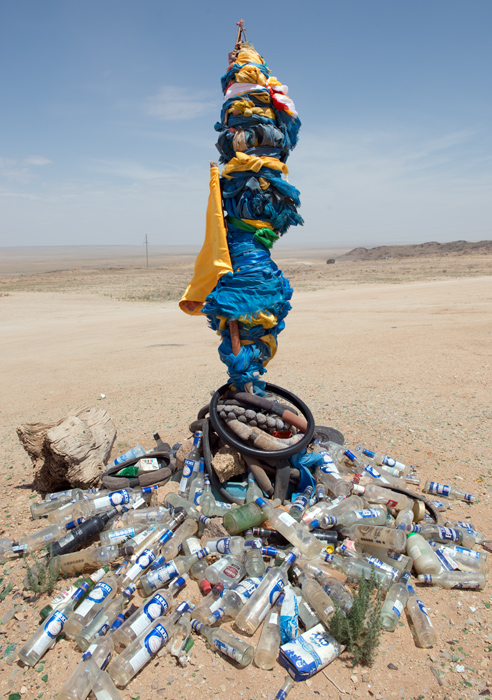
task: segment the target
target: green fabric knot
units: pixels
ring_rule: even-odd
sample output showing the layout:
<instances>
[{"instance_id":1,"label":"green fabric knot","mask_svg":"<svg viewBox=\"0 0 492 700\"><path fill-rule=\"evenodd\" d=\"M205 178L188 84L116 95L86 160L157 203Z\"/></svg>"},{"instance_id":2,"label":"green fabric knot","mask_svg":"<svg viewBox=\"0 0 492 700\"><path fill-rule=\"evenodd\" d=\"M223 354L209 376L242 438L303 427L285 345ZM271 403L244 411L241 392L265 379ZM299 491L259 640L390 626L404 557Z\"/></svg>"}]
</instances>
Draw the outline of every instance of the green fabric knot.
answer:
<instances>
[{"instance_id":1,"label":"green fabric knot","mask_svg":"<svg viewBox=\"0 0 492 700\"><path fill-rule=\"evenodd\" d=\"M228 215L227 220L238 229L255 234L253 237L255 241L264 245L268 249L272 248L273 244L279 239L279 235L269 228L265 227L258 229L250 224L247 223L241 219Z\"/></svg>"}]
</instances>

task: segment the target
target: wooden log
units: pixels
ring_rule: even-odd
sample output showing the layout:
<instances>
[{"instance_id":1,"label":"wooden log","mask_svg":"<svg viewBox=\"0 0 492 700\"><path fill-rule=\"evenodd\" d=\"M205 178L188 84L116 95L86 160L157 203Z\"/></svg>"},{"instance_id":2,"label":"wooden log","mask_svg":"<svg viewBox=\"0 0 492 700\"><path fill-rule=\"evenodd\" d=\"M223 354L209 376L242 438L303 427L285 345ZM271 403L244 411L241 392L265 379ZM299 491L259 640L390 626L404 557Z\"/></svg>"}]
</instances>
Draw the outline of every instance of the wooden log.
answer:
<instances>
[{"instance_id":1,"label":"wooden log","mask_svg":"<svg viewBox=\"0 0 492 700\"><path fill-rule=\"evenodd\" d=\"M25 424L16 429L21 443L29 455L33 464L35 488L42 493L66 487L88 488L98 483L110 454L117 432L109 414L103 409L84 406L75 409L58 422L46 424L38 423Z\"/></svg>"}]
</instances>

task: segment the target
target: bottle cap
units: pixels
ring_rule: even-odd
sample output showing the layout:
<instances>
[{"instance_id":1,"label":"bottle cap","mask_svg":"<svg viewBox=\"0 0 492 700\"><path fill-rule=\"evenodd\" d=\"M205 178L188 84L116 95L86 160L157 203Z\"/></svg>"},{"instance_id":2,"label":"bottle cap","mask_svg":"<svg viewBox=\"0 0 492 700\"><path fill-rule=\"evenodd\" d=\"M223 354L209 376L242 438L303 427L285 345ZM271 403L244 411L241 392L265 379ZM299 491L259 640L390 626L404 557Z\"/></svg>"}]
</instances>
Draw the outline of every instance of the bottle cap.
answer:
<instances>
[{"instance_id":1,"label":"bottle cap","mask_svg":"<svg viewBox=\"0 0 492 700\"><path fill-rule=\"evenodd\" d=\"M359 484L354 483L352 486L352 490L351 488L353 494L361 494L365 493L366 489L365 487Z\"/></svg>"},{"instance_id":2,"label":"bottle cap","mask_svg":"<svg viewBox=\"0 0 492 700\"><path fill-rule=\"evenodd\" d=\"M212 587L210 583L207 579L203 579L200 584L201 588L202 591L204 595L208 595L211 591Z\"/></svg>"}]
</instances>

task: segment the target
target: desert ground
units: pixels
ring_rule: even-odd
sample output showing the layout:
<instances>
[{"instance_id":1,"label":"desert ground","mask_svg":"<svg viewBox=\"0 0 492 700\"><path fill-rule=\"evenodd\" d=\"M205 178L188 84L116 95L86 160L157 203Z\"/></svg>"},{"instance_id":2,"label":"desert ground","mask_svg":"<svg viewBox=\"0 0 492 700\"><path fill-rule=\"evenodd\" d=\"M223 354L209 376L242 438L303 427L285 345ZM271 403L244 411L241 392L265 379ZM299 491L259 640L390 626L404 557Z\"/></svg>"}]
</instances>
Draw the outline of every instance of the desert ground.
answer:
<instances>
[{"instance_id":1,"label":"desert ground","mask_svg":"<svg viewBox=\"0 0 492 700\"><path fill-rule=\"evenodd\" d=\"M473 506L454 500L444 515L451 520L468 520L492 540L491 509L492 487L492 256L439 256L363 261L338 259L346 250L297 251L283 248L275 259L294 285L293 307L279 341L279 350L268 371L267 379L298 394L312 410L318 424L339 428L351 446L361 444L416 466L422 485L430 478L458 487L477 496ZM16 427L23 423L56 421L77 405L104 405L118 429L113 458L138 442L152 448L155 429L171 444L189 436L188 425L213 391L227 380L217 353L217 338L203 319L188 317L175 304L191 276L195 251L173 251L159 257L152 250L149 269L143 257L98 251L4 250L0 252L0 307L2 375L0 434L2 442L0 536L13 538L41 527L29 519L29 506L37 496L32 489L32 465L16 437ZM483 698L492 694L492 597L490 583L483 592L419 588L439 637L434 649L417 648L406 617L394 633L384 633L377 660L371 668L353 667L344 654L322 672L291 690L291 700L325 698L464 700ZM196 639L190 665L180 669L168 654L153 661L120 693L124 699L208 700L274 698L287 672L278 664L270 673L251 666L241 670ZM80 652L65 638L32 669L0 659L0 697L52 700L80 659ZM22 588L23 560L1 561L0 592L11 583L13 587L0 603L0 658L9 643L24 643L38 626L38 612L53 596L34 596ZM200 599L195 583L178 596ZM71 581L59 581L56 591L64 590Z\"/></svg>"}]
</instances>

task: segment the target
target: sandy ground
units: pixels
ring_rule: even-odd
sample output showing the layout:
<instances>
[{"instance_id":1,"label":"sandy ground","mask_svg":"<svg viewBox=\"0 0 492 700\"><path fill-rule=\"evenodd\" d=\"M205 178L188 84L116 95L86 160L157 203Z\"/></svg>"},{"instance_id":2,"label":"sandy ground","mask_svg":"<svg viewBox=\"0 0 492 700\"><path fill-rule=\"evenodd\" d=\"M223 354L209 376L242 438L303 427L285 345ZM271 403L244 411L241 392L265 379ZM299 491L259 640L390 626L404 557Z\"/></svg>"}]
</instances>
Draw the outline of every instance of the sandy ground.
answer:
<instances>
[{"instance_id":1,"label":"sandy ground","mask_svg":"<svg viewBox=\"0 0 492 700\"><path fill-rule=\"evenodd\" d=\"M287 261L283 268L299 275L292 310L267 379L297 393L312 409L317 423L341 429L352 446L361 443L416 465L423 484L430 476L475 494L478 502L471 506L453 501L451 519L468 519L491 540L490 508L492 492L491 446L492 260L443 260L384 263L352 263L330 266L318 258L303 266ZM15 427L24 422L58 420L74 405L104 405L118 427L115 455L138 443L151 447L155 428L171 444L187 436L187 426L213 390L225 382L226 374L216 352L217 339L203 320L187 317L178 310L174 301L162 301L165 291L188 282L189 263L178 264L171 287L161 280L161 294L154 304L141 300L146 271L129 269L113 272L113 291L97 270L32 276L7 276L0 281L0 355L2 359L2 391L0 433L3 448L0 538L38 529L28 518L32 477L31 463L17 441ZM488 696L492 691L492 646L491 585L482 592L421 589L440 640L431 651L416 647L407 620L393 634L385 633L375 665L369 669L354 668L343 656L325 670L339 690L322 673L292 689L291 698L429 698L455 700ZM243 670L207 650L198 639L193 649L193 664L183 670L166 656L148 665L121 694L124 699L273 698L286 676L282 666L269 673L251 666ZM22 690L22 698L53 698L81 655L64 639L32 670L0 661L0 691L4 697ZM26 641L38 625L35 613L50 597L23 598L21 561L3 562L0 589L11 581L15 587L0 605L0 656L7 643ZM441 686L429 668L439 672ZM159 270L152 270L152 280L158 279Z\"/></svg>"}]
</instances>

